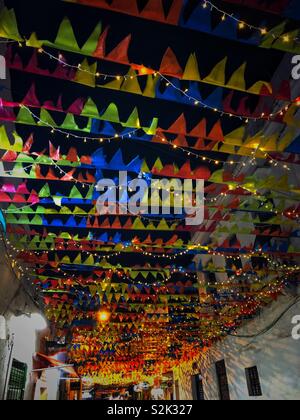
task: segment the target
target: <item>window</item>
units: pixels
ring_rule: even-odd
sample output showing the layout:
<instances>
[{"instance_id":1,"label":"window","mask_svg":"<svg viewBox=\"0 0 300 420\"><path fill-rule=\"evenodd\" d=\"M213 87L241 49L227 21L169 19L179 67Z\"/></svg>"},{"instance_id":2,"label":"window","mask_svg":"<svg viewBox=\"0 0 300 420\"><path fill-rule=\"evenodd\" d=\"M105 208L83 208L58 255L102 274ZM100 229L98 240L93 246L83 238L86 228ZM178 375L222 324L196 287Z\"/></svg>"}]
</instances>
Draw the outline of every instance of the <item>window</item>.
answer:
<instances>
[{"instance_id":1,"label":"window","mask_svg":"<svg viewBox=\"0 0 300 420\"><path fill-rule=\"evenodd\" d=\"M175 382L175 400L179 400L178 401L180 400L180 395L179 382L177 379Z\"/></svg>"},{"instance_id":2,"label":"window","mask_svg":"<svg viewBox=\"0 0 300 420\"><path fill-rule=\"evenodd\" d=\"M223 360L216 363L216 371L218 380L220 400L225 401L229 401L230 399L230 395L226 367L225 360Z\"/></svg>"},{"instance_id":3,"label":"window","mask_svg":"<svg viewBox=\"0 0 300 420\"><path fill-rule=\"evenodd\" d=\"M18 361L14 359L12 365L12 367L9 382L7 396L7 400L23 400L24 398L25 389L27 372L27 365Z\"/></svg>"},{"instance_id":4,"label":"window","mask_svg":"<svg viewBox=\"0 0 300 420\"><path fill-rule=\"evenodd\" d=\"M246 369L246 375L248 388L249 392L249 396L253 397L262 396L262 392L258 370L256 366L249 368Z\"/></svg>"},{"instance_id":5,"label":"window","mask_svg":"<svg viewBox=\"0 0 300 420\"><path fill-rule=\"evenodd\" d=\"M192 382L193 396L193 400L198 401L204 401L205 399L204 391L203 382L202 376L199 374L192 377Z\"/></svg>"}]
</instances>

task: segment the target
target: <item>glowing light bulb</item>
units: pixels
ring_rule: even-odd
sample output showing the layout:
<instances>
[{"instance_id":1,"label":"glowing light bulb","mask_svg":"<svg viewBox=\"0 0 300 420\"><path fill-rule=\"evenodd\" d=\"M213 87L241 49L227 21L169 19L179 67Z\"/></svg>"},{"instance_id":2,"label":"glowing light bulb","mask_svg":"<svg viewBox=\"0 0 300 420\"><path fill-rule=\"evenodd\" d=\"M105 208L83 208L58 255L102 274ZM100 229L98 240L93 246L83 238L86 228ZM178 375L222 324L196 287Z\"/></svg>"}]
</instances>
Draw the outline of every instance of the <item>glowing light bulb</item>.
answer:
<instances>
[{"instance_id":1,"label":"glowing light bulb","mask_svg":"<svg viewBox=\"0 0 300 420\"><path fill-rule=\"evenodd\" d=\"M102 311L98 313L97 317L99 322L105 323L103 322L108 322L110 318L110 313L106 311Z\"/></svg>"}]
</instances>

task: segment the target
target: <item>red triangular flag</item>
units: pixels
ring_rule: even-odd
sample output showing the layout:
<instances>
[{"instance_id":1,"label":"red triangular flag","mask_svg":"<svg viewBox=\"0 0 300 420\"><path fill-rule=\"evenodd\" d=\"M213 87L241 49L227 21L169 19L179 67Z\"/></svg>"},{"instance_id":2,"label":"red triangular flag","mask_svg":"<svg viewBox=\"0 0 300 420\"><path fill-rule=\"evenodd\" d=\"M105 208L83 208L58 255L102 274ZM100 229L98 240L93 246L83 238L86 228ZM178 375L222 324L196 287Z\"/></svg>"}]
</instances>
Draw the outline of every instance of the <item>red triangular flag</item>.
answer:
<instances>
[{"instance_id":1,"label":"red triangular flag","mask_svg":"<svg viewBox=\"0 0 300 420\"><path fill-rule=\"evenodd\" d=\"M206 119L202 119L198 125L188 134L193 137L198 137L205 138L207 137L206 126Z\"/></svg>"},{"instance_id":2,"label":"red triangular flag","mask_svg":"<svg viewBox=\"0 0 300 420\"><path fill-rule=\"evenodd\" d=\"M98 41L98 44L96 49L94 53L93 52L93 57L100 58L104 58L106 54L106 41L109 29L111 28L108 26L101 35Z\"/></svg>"},{"instance_id":3,"label":"red triangular flag","mask_svg":"<svg viewBox=\"0 0 300 420\"><path fill-rule=\"evenodd\" d=\"M187 142L186 137L184 135L180 134L174 141L173 144L179 147L189 147L188 143Z\"/></svg>"},{"instance_id":4,"label":"red triangular flag","mask_svg":"<svg viewBox=\"0 0 300 420\"><path fill-rule=\"evenodd\" d=\"M166 20L163 6L162 1L163 0L149 0L147 4L144 8L140 15L140 17L147 19L156 21L163 22Z\"/></svg>"},{"instance_id":5,"label":"red triangular flag","mask_svg":"<svg viewBox=\"0 0 300 420\"><path fill-rule=\"evenodd\" d=\"M122 41L121 41L119 45L108 54L105 58L109 60L127 64L129 63L128 52L132 37L131 33Z\"/></svg>"},{"instance_id":6,"label":"red triangular flag","mask_svg":"<svg viewBox=\"0 0 300 420\"><path fill-rule=\"evenodd\" d=\"M76 162L78 161L78 157L77 150L75 148L71 148L68 153L67 158L68 161L72 162Z\"/></svg>"},{"instance_id":7,"label":"red triangular flag","mask_svg":"<svg viewBox=\"0 0 300 420\"><path fill-rule=\"evenodd\" d=\"M187 132L186 125L186 120L184 114L182 113L174 123L169 127L168 131L174 133L183 134L184 136Z\"/></svg>"},{"instance_id":8,"label":"red triangular flag","mask_svg":"<svg viewBox=\"0 0 300 420\"><path fill-rule=\"evenodd\" d=\"M181 14L182 9L183 5L183 0L173 0L173 3L168 14L168 16L166 20L167 23L175 25L178 25Z\"/></svg>"},{"instance_id":9,"label":"red triangular flag","mask_svg":"<svg viewBox=\"0 0 300 420\"><path fill-rule=\"evenodd\" d=\"M168 48L162 60L160 68L160 73L166 75L172 76L173 77L177 77L181 78L183 74L183 71L181 67L178 62L177 58L175 54L171 48Z\"/></svg>"},{"instance_id":10,"label":"red triangular flag","mask_svg":"<svg viewBox=\"0 0 300 420\"><path fill-rule=\"evenodd\" d=\"M113 0L111 7L112 9L120 11L124 13L136 16L140 15L139 14L139 12L136 1L134 0L129 0L131 1L125 0Z\"/></svg>"},{"instance_id":11,"label":"red triangular flag","mask_svg":"<svg viewBox=\"0 0 300 420\"><path fill-rule=\"evenodd\" d=\"M26 142L23 147L23 153L29 153L33 144L33 134L31 134Z\"/></svg>"},{"instance_id":12,"label":"red triangular flag","mask_svg":"<svg viewBox=\"0 0 300 420\"><path fill-rule=\"evenodd\" d=\"M50 141L49 142L49 148L50 154L50 158L57 161L60 160L60 147L58 147L57 151L56 149Z\"/></svg>"},{"instance_id":13,"label":"red triangular flag","mask_svg":"<svg viewBox=\"0 0 300 420\"><path fill-rule=\"evenodd\" d=\"M213 140L220 141L224 141L224 137L222 127L220 119L214 126L210 133L209 132L208 138Z\"/></svg>"},{"instance_id":14,"label":"red triangular flag","mask_svg":"<svg viewBox=\"0 0 300 420\"><path fill-rule=\"evenodd\" d=\"M35 83L33 83L30 88L28 92L22 102L22 104L24 104L30 106L40 106L40 104L37 98L36 94Z\"/></svg>"}]
</instances>

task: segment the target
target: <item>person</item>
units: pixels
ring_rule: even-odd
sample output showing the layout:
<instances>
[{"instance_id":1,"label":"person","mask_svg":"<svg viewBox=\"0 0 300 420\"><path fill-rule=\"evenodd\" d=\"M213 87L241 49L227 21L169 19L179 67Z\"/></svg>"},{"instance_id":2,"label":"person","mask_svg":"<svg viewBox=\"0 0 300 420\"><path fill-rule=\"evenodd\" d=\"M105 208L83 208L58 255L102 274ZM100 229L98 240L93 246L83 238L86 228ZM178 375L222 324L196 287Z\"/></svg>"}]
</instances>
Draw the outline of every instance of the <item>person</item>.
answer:
<instances>
[{"instance_id":1,"label":"person","mask_svg":"<svg viewBox=\"0 0 300 420\"><path fill-rule=\"evenodd\" d=\"M151 394L151 399L154 400L164 400L165 398L164 392L162 388L161 387L160 383L157 381L156 380L153 389L152 387Z\"/></svg>"}]
</instances>

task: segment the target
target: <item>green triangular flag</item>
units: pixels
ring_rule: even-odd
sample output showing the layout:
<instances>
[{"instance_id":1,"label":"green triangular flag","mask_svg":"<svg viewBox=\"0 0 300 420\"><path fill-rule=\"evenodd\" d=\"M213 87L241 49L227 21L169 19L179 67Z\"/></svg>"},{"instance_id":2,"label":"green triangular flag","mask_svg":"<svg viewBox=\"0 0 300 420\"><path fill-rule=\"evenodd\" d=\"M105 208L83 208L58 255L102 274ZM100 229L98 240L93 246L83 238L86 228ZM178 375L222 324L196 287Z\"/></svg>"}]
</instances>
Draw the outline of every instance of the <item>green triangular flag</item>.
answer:
<instances>
[{"instance_id":1,"label":"green triangular flag","mask_svg":"<svg viewBox=\"0 0 300 420\"><path fill-rule=\"evenodd\" d=\"M12 150L18 152L22 152L23 148L23 141L21 137L15 131L12 133L14 138L14 143L12 147ZM1 139L1 134L0 137Z\"/></svg>"},{"instance_id":2,"label":"green triangular flag","mask_svg":"<svg viewBox=\"0 0 300 420\"><path fill-rule=\"evenodd\" d=\"M96 86L96 78L97 66L97 62L96 62L90 66L87 59L83 59L85 60L81 63L81 67L78 70L75 77L74 82L95 88Z\"/></svg>"},{"instance_id":3,"label":"green triangular flag","mask_svg":"<svg viewBox=\"0 0 300 420\"><path fill-rule=\"evenodd\" d=\"M25 163L29 164L28 163L32 164L30 163L35 163L35 162L34 158L25 154L21 153L17 156L16 162Z\"/></svg>"},{"instance_id":4,"label":"green triangular flag","mask_svg":"<svg viewBox=\"0 0 300 420\"><path fill-rule=\"evenodd\" d=\"M123 123L122 126L132 128L139 128L141 127L139 117L138 110L136 106L133 110L126 123Z\"/></svg>"},{"instance_id":5,"label":"green triangular flag","mask_svg":"<svg viewBox=\"0 0 300 420\"><path fill-rule=\"evenodd\" d=\"M100 21L95 28L91 35L84 45L81 50L82 54L84 54L88 56L92 56L97 47L98 43L102 30L102 24Z\"/></svg>"},{"instance_id":6,"label":"green triangular flag","mask_svg":"<svg viewBox=\"0 0 300 420\"><path fill-rule=\"evenodd\" d=\"M143 128L143 130L144 130L146 134L151 135L155 135L157 130L158 124L158 118L154 118L150 127L148 128Z\"/></svg>"},{"instance_id":7,"label":"green triangular flag","mask_svg":"<svg viewBox=\"0 0 300 420\"><path fill-rule=\"evenodd\" d=\"M104 115L101 115L100 119L103 120L116 123L120 123L119 114L119 112L117 106L113 103L111 103L103 114Z\"/></svg>"},{"instance_id":8,"label":"green triangular flag","mask_svg":"<svg viewBox=\"0 0 300 420\"><path fill-rule=\"evenodd\" d=\"M268 32L265 37L264 37L262 42L260 45L260 47L269 48L271 48L275 41L284 33L287 22L288 21L284 21Z\"/></svg>"},{"instance_id":9,"label":"green triangular flag","mask_svg":"<svg viewBox=\"0 0 300 420\"><path fill-rule=\"evenodd\" d=\"M19 33L15 13L13 9L8 10L5 6L5 8L3 8L0 14L0 37L18 41L23 41L23 40Z\"/></svg>"},{"instance_id":10,"label":"green triangular flag","mask_svg":"<svg viewBox=\"0 0 300 420\"><path fill-rule=\"evenodd\" d=\"M1 126L0 129L0 149L3 150L12 150L12 147L9 141L6 130L5 126Z\"/></svg>"},{"instance_id":11,"label":"green triangular flag","mask_svg":"<svg viewBox=\"0 0 300 420\"><path fill-rule=\"evenodd\" d=\"M43 220L41 216L37 215L35 215L31 222L31 224L40 225L44 224L43 223Z\"/></svg>"},{"instance_id":12,"label":"green triangular flag","mask_svg":"<svg viewBox=\"0 0 300 420\"><path fill-rule=\"evenodd\" d=\"M39 40L37 37L36 32L32 33L29 39L29 40L26 41L26 46L39 49L40 48L43 46L44 41Z\"/></svg>"},{"instance_id":13,"label":"green triangular flag","mask_svg":"<svg viewBox=\"0 0 300 420\"><path fill-rule=\"evenodd\" d=\"M42 188L39 193L39 198L47 198L51 196L50 188L48 184L45 184Z\"/></svg>"},{"instance_id":14,"label":"green triangular flag","mask_svg":"<svg viewBox=\"0 0 300 420\"><path fill-rule=\"evenodd\" d=\"M40 118L41 121L38 122L38 125L46 126L51 127L56 127L56 124L49 112L46 109L42 108L41 107Z\"/></svg>"},{"instance_id":15,"label":"green triangular flag","mask_svg":"<svg viewBox=\"0 0 300 420\"><path fill-rule=\"evenodd\" d=\"M80 52L80 49L77 42L74 32L73 28L69 19L69 18L65 17L62 22L59 29L56 39L54 43L56 48L61 48L68 51L76 52Z\"/></svg>"},{"instance_id":16,"label":"green triangular flag","mask_svg":"<svg viewBox=\"0 0 300 420\"><path fill-rule=\"evenodd\" d=\"M74 186L71 191L69 197L70 198L76 198L81 199L83 198L81 194L77 188L78 187Z\"/></svg>"},{"instance_id":17,"label":"green triangular flag","mask_svg":"<svg viewBox=\"0 0 300 420\"><path fill-rule=\"evenodd\" d=\"M60 127L61 128L67 130L69 130L78 131L79 129L75 121L75 118L73 114L68 113L63 123Z\"/></svg>"},{"instance_id":18,"label":"green triangular flag","mask_svg":"<svg viewBox=\"0 0 300 420\"><path fill-rule=\"evenodd\" d=\"M140 95L142 94L141 87L140 87L136 71L132 69L131 68L125 79L123 84L122 85L121 90L126 92Z\"/></svg>"},{"instance_id":19,"label":"green triangular flag","mask_svg":"<svg viewBox=\"0 0 300 420\"><path fill-rule=\"evenodd\" d=\"M88 200L92 199L93 197L94 191L94 187L95 189L94 185L91 185L87 194L86 195L85 199Z\"/></svg>"},{"instance_id":20,"label":"green triangular flag","mask_svg":"<svg viewBox=\"0 0 300 420\"><path fill-rule=\"evenodd\" d=\"M143 96L149 97L151 98L155 98L156 94L156 86L159 81L159 77L154 77L151 75L149 75L147 79L147 83L145 88L143 92Z\"/></svg>"},{"instance_id":21,"label":"green triangular flag","mask_svg":"<svg viewBox=\"0 0 300 420\"><path fill-rule=\"evenodd\" d=\"M91 99L93 98L88 98L87 102L86 102L82 112L81 115L82 116L90 117L99 118L99 112L97 106L93 100Z\"/></svg>"},{"instance_id":22,"label":"green triangular flag","mask_svg":"<svg viewBox=\"0 0 300 420\"><path fill-rule=\"evenodd\" d=\"M36 125L36 123L32 115L27 108L23 107L21 107L16 119L16 122L29 125Z\"/></svg>"}]
</instances>

